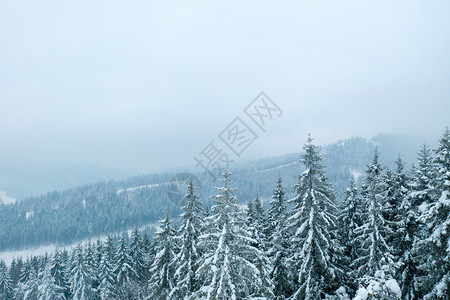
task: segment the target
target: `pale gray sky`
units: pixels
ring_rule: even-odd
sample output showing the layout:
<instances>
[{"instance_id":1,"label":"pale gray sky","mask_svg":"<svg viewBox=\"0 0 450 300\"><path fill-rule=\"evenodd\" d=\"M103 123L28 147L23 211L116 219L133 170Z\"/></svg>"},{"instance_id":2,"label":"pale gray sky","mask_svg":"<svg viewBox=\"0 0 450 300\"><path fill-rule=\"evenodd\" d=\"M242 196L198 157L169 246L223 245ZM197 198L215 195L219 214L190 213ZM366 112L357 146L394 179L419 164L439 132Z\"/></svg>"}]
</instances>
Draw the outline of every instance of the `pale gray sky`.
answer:
<instances>
[{"instance_id":1,"label":"pale gray sky","mask_svg":"<svg viewBox=\"0 0 450 300\"><path fill-rule=\"evenodd\" d=\"M231 122L262 89L284 110L283 116L269 124L267 131L244 153L243 159L299 151L309 131L322 144L357 135L368 137L380 133L397 133L439 137L450 120L450 2L444 1L112 1L53 1L0 1L0 156L4 159L12 156L33 159L82 162L111 167L148 171L194 164L192 159Z\"/></svg>"}]
</instances>

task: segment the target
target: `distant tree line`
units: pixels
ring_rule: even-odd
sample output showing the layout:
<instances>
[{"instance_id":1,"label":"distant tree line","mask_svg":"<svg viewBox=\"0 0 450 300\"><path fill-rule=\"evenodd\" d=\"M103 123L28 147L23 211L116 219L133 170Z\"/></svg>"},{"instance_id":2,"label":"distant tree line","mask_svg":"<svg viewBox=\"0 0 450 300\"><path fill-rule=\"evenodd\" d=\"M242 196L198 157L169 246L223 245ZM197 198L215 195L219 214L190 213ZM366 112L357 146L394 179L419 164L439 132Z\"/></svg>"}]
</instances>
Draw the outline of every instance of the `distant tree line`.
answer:
<instances>
[{"instance_id":1,"label":"distant tree line","mask_svg":"<svg viewBox=\"0 0 450 300\"><path fill-rule=\"evenodd\" d=\"M55 191L39 196L19 200L13 204L4 205L0 200L0 252L6 250L18 250L48 244L63 246L76 243L81 240L132 229L135 224L147 225L156 223L167 208L171 217L176 219L181 212L181 204L168 198L168 187L175 173L158 173L139 176L117 181L99 182L62 191ZM236 195L240 204L244 204L255 196L256 190L262 199L271 199L272 187L278 176L282 176L284 185L289 187L296 183L295 175L300 172L298 162L299 152L276 157L272 157L250 162L237 162L232 165L233 179L237 188ZM362 138L353 138L318 148L323 155L323 160L327 168L327 175L335 190L337 201L342 203L350 174L355 169L363 172L366 162L370 160L373 153L374 144ZM196 191L200 196L205 207L212 207L214 201L208 197L218 181L200 172L195 173L202 185L196 187ZM264 208L268 210L268 201L263 201ZM288 188L287 197L291 198L292 191ZM384 147L382 141L379 147Z\"/></svg>"}]
</instances>

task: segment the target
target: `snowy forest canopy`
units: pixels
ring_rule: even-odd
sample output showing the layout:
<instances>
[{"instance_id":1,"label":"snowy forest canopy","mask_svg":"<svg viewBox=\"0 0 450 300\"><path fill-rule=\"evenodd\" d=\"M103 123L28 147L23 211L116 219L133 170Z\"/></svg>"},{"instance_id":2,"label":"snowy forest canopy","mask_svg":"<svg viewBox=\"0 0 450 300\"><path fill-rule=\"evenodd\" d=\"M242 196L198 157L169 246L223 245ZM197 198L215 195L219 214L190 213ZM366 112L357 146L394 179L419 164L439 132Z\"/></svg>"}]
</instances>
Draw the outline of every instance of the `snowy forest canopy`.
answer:
<instances>
[{"instance_id":1,"label":"snowy forest canopy","mask_svg":"<svg viewBox=\"0 0 450 300\"><path fill-rule=\"evenodd\" d=\"M381 165L376 150L371 162L367 164L364 181L359 186L353 181L349 182L344 201L338 205L334 191L326 176L326 171L316 146L309 137L300 158L305 170L298 175L298 182L292 186L294 196L287 200L282 178L273 183L273 195L267 212L258 198L248 202L245 208L238 205L231 173L225 171L212 199L214 203L210 210L202 202L193 183L187 187L186 204L180 217L180 225L175 228L167 212L154 238L135 228L130 237L126 234L116 240L109 236L106 240L79 246L71 251L58 251L49 255L15 259L9 267L0 261L0 299L370 299L450 299L450 261L449 219L450 197L450 135L447 128L434 151L424 145L419 151L416 165L410 170L406 170L400 157L396 162L396 170L391 170Z\"/></svg>"},{"instance_id":2,"label":"snowy forest canopy","mask_svg":"<svg viewBox=\"0 0 450 300\"><path fill-rule=\"evenodd\" d=\"M94 183L66 190L50 192L42 195L18 200L14 203L5 205L0 200L0 219L3 230L0 230L0 252L13 251L52 244L60 248L76 244L82 240L94 239L111 233L116 234L126 230L131 231L136 224L152 230L167 208L171 218L177 221L183 204L169 198L169 188L177 173L173 171L142 175L120 180ZM372 158L375 147L379 150L381 163L387 168L395 169L395 161L400 153L407 169L416 161L416 151L423 143L423 138L411 138L401 135L379 135L370 139L354 137L317 147L327 171L327 176L335 191L337 204L342 202L351 177L355 178L357 185L361 183L366 165ZM271 197L274 183L281 175L286 191L286 197L293 198L293 192L291 188L298 180L298 174L304 171L304 166L298 162L302 151L250 161L235 162L230 170L233 174L233 186L238 189L236 195L239 205L243 205L258 194L267 211ZM217 184L216 180L199 168L192 170L177 170L177 172L189 172L198 178L202 185L196 187L196 192L201 198L203 205L210 208L214 203L210 196ZM181 201L187 186L178 187L179 195ZM437 147L437 140L427 139L427 144ZM38 175L29 179L31 183L42 176ZM0 179L0 183L4 184L4 180Z\"/></svg>"}]
</instances>

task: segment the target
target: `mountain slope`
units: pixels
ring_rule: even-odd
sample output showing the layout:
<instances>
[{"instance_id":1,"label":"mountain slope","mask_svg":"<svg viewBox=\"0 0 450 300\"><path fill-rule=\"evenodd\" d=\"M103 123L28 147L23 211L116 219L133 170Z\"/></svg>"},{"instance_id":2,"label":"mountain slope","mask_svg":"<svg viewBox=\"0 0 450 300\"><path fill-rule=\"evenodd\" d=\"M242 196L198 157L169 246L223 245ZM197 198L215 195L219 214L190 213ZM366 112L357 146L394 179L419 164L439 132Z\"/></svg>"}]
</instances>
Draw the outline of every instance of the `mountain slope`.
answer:
<instances>
[{"instance_id":1,"label":"mountain slope","mask_svg":"<svg viewBox=\"0 0 450 300\"><path fill-rule=\"evenodd\" d=\"M125 180L104 182L82 186L60 192L53 192L40 196L23 199L14 204L0 205L0 250L21 248L51 243L67 244L83 239L111 232L116 232L127 229L137 224L147 224L157 221L163 214L163 210L167 207L172 216L179 215L181 203L173 202L168 196L168 184L175 173L172 172L133 177ZM412 162L410 151L418 152L420 142L413 140L400 142L399 137L379 136L370 141L357 137L334 143L320 148L329 181L333 184L340 200L351 176L357 177L364 172L365 166L371 159L375 146L379 147L382 162L392 166L395 158L400 154L406 153L408 167ZM270 198L277 178L281 176L288 195L291 191L291 187L297 180L296 176L303 171L298 162L300 153L292 153L281 156L233 164L233 183L238 189L237 196L241 204L258 196L265 202ZM216 183L210 177L200 173L195 173L201 183L198 193L205 205L211 206L210 196Z\"/></svg>"}]
</instances>

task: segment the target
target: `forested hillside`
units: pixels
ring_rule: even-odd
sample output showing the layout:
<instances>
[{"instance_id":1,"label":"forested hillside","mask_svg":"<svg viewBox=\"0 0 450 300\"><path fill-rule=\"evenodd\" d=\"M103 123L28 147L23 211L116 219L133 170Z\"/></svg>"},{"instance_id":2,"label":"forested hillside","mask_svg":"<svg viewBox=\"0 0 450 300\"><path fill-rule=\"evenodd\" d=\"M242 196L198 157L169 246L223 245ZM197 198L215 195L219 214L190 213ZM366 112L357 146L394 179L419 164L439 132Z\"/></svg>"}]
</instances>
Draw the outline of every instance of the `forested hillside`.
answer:
<instances>
[{"instance_id":1,"label":"forested hillside","mask_svg":"<svg viewBox=\"0 0 450 300\"><path fill-rule=\"evenodd\" d=\"M15 249L52 243L62 245L66 245L84 239L131 229L137 224L144 225L156 222L168 207L170 217L176 217L180 212L180 204L172 202L168 196L168 184L176 173L172 172L135 177L120 181L101 182L68 190L52 192L41 196L24 199L14 204L5 205L0 204L0 250ZM365 164L371 159L375 146L379 147L381 160L391 168L395 168L394 161L400 153L408 158L407 165L412 164L410 152L417 152L420 142L398 137L405 146L404 150L393 142L394 136L379 136L370 141L360 138L353 138L318 148L327 169L327 175L336 193L338 202L344 198L345 190L351 177L361 180L364 173ZM303 167L299 162L300 152L248 162L237 162L231 165L237 191L238 202L242 204L253 198L258 194L266 209L271 196L273 184L280 175L285 182L287 195L291 196L292 191L291 186L297 182L297 175ZM210 207L213 203L209 198L216 183L210 176L199 173L197 169L190 172L198 177L201 184L197 189L206 206ZM385 150L395 150L399 153L390 153Z\"/></svg>"},{"instance_id":2,"label":"forested hillside","mask_svg":"<svg viewBox=\"0 0 450 300\"><path fill-rule=\"evenodd\" d=\"M271 199L266 210L258 197L251 198L243 209L238 203L237 177L226 170L213 191L211 210L205 208L204 200L191 182L188 187L178 225L174 225L167 210L154 239L135 228L130 237L124 234L118 241L111 238L74 249L26 259L18 258L9 266L0 262L0 299L111 299L449 299L450 257L449 245L450 201L450 134L447 128L434 151L425 146L419 149L416 166L408 171L400 158L395 162L396 168L391 170L380 163L378 150L373 151L371 159L366 162L364 178L359 184L350 178L343 202L338 202L318 148L308 138L301 156L302 167L297 166L297 181L289 187L281 176L272 183ZM292 196L285 192L292 188Z\"/></svg>"}]
</instances>

